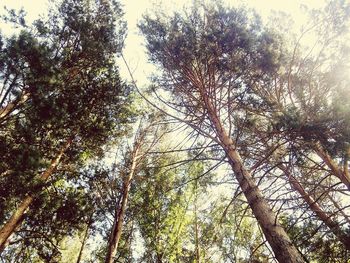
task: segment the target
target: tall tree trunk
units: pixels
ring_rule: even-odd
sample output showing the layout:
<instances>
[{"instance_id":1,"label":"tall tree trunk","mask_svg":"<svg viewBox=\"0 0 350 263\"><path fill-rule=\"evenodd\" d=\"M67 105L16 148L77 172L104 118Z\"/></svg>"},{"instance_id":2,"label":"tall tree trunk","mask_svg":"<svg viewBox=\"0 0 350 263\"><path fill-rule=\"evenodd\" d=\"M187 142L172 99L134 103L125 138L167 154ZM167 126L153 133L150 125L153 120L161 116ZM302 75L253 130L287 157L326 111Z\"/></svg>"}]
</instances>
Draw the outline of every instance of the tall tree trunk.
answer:
<instances>
[{"instance_id":1,"label":"tall tree trunk","mask_svg":"<svg viewBox=\"0 0 350 263\"><path fill-rule=\"evenodd\" d=\"M105 260L105 263L113 263L117 250L122 231L123 221L125 214L127 203L131 182L134 175L136 169L139 150L140 142L137 142L134 147L134 149L131 157L131 161L129 169L128 174L124 180L123 185L121 201L120 207L116 208L114 220L109 239L107 253Z\"/></svg>"},{"instance_id":2,"label":"tall tree trunk","mask_svg":"<svg viewBox=\"0 0 350 263\"><path fill-rule=\"evenodd\" d=\"M200 263L200 253L199 236L198 217L197 212L197 208L198 194L197 190L198 184L197 179L195 182L195 198L194 207L195 225L195 249L196 259L196 263Z\"/></svg>"},{"instance_id":3,"label":"tall tree trunk","mask_svg":"<svg viewBox=\"0 0 350 263\"><path fill-rule=\"evenodd\" d=\"M197 215L197 211L196 211L197 209L195 204L195 249L196 259L196 263L200 263L201 262L200 259L200 254L199 237L198 220Z\"/></svg>"},{"instance_id":4,"label":"tall tree trunk","mask_svg":"<svg viewBox=\"0 0 350 263\"><path fill-rule=\"evenodd\" d=\"M158 250L156 253L158 254L156 254L157 262L155 263L161 263L164 261L162 260L163 256L161 252L160 254Z\"/></svg>"},{"instance_id":5,"label":"tall tree trunk","mask_svg":"<svg viewBox=\"0 0 350 263\"><path fill-rule=\"evenodd\" d=\"M278 222L276 214L272 210L248 171L244 166L235 144L233 140L232 140L223 126L217 114L213 105L204 91L201 89L201 95L205 104L210 121L213 126L222 147L226 153L229 163L244 194L254 215L262 229L263 232L275 255L276 259L281 263L299 263L304 262L302 257L291 241L289 237L283 228Z\"/></svg>"},{"instance_id":6,"label":"tall tree trunk","mask_svg":"<svg viewBox=\"0 0 350 263\"><path fill-rule=\"evenodd\" d=\"M347 222L349 225L350 223L350 217L344 212L344 208L341 208L336 200L334 200L334 199L328 192L327 196L329 199L333 204L337 210L338 211L340 212Z\"/></svg>"},{"instance_id":7,"label":"tall tree trunk","mask_svg":"<svg viewBox=\"0 0 350 263\"><path fill-rule=\"evenodd\" d=\"M350 179L349 168L347 163L347 159L350 154L350 147L348 148L346 153L347 157L346 157L344 166L344 170L341 169L329 154L322 146L319 142L309 142L308 144L310 148L314 150L319 157L321 158L331 171L333 176L334 175L348 188L346 189L350 190ZM288 114L281 103L278 99L273 97L264 95L264 93L260 91L260 89L255 87L252 85L251 87L259 96L271 105L275 105L279 111L285 115L289 115Z\"/></svg>"},{"instance_id":8,"label":"tall tree trunk","mask_svg":"<svg viewBox=\"0 0 350 263\"><path fill-rule=\"evenodd\" d=\"M350 250L350 236L348 235L340 228L338 223L331 219L331 216L326 213L317 203L311 196L307 194L305 190L302 186L296 179L289 171L283 164L277 166L284 172L284 173L288 178L289 183L291 184L292 188L298 192L306 203L308 204L310 208L317 216L332 232L346 248L346 249Z\"/></svg>"},{"instance_id":9,"label":"tall tree trunk","mask_svg":"<svg viewBox=\"0 0 350 263\"><path fill-rule=\"evenodd\" d=\"M318 143L312 143L313 148L317 154L324 162L329 168L334 176L338 177L343 184L350 190L350 178L348 173L346 171L348 170L342 171L342 170L327 152L328 151L324 150L320 143L316 142Z\"/></svg>"},{"instance_id":10,"label":"tall tree trunk","mask_svg":"<svg viewBox=\"0 0 350 263\"><path fill-rule=\"evenodd\" d=\"M92 217L93 219L93 213L92 213L86 226L86 230L85 230L83 238L81 247L79 251L78 257L76 263L80 263L85 246L88 236L88 233L90 229L90 227L93 222Z\"/></svg>"},{"instance_id":11,"label":"tall tree trunk","mask_svg":"<svg viewBox=\"0 0 350 263\"><path fill-rule=\"evenodd\" d=\"M15 232L16 228L20 226L24 219L25 213L29 207L32 203L35 197L34 195L27 195L21 202L16 210L10 218L0 230L0 253L6 248L9 237ZM65 152L70 146L73 140L69 138L56 157L51 163L49 167L40 175L39 179L42 181L46 181L53 173L59 164Z\"/></svg>"},{"instance_id":12,"label":"tall tree trunk","mask_svg":"<svg viewBox=\"0 0 350 263\"><path fill-rule=\"evenodd\" d=\"M14 111L16 107L26 102L29 98L30 97L30 93L28 92L23 92L20 97L19 97L4 107L0 109L0 121L7 116L13 111Z\"/></svg>"}]
</instances>

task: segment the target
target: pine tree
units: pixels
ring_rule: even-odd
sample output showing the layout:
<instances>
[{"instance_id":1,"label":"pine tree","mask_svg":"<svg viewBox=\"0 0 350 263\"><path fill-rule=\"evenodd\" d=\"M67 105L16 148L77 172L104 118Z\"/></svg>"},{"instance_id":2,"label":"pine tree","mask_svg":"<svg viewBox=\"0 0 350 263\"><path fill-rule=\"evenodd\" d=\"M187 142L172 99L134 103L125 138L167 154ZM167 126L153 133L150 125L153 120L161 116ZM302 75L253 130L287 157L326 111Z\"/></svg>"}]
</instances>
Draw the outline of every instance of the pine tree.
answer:
<instances>
[{"instance_id":1,"label":"pine tree","mask_svg":"<svg viewBox=\"0 0 350 263\"><path fill-rule=\"evenodd\" d=\"M269 72L274 71L278 65L273 51L274 45L278 44L274 39L272 35L259 25L259 19L249 20L246 10L228 9L221 6L202 8L200 12L198 7L193 8L189 15L181 15L177 13L170 17L158 16L154 19L147 15L140 27L146 38L147 46L151 61L159 65L162 75L159 82L159 86L168 92L172 100L167 102L170 107L181 110L183 122L188 124L200 134L211 139L220 145L251 208L255 217L259 223L265 236L273 250L278 261L283 262L304 262L283 228L276 220L276 216L243 162L237 144L232 136L240 136L240 127L235 125L234 119L238 119L240 112L236 105L245 98L245 90L252 80L256 80L263 85L269 82Z\"/></svg>"},{"instance_id":2,"label":"pine tree","mask_svg":"<svg viewBox=\"0 0 350 263\"><path fill-rule=\"evenodd\" d=\"M1 168L2 205L2 216L1 220L4 224L0 231L1 249L6 246L9 236L19 228L29 209L45 190L63 175L56 169L71 165L71 172L78 169L88 157L104 156L104 144L110 143L125 132L125 124L132 120L132 115L128 114L128 98L129 88L120 79L115 61L116 56L121 49L125 25L121 18L121 9L116 2L100 1L94 3L82 1L66 1L52 10L47 20L37 20L32 27L24 27L20 34L4 41L1 65L3 85L2 109L10 109L2 119L1 148L4 164ZM16 161L12 158L17 153L21 156ZM11 106L15 101L16 107ZM26 101L21 98L27 96Z\"/></svg>"}]
</instances>

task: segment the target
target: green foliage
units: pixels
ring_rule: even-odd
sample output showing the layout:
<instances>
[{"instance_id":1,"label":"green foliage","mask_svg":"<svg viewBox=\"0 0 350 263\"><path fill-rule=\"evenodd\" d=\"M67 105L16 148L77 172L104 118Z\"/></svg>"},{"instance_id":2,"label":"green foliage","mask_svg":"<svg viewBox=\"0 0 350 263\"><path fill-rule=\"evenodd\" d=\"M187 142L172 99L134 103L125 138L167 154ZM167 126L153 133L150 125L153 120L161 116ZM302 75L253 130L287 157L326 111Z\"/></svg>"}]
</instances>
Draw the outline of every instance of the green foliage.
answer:
<instances>
[{"instance_id":1,"label":"green foliage","mask_svg":"<svg viewBox=\"0 0 350 263\"><path fill-rule=\"evenodd\" d=\"M269 78L269 73L277 71L279 65L283 59L280 51L280 41L278 37L261 26L261 21L257 14L249 10L227 8L219 4L204 6L193 6L191 10L185 14L176 13L170 17L163 14L158 14L154 17L146 16L139 26L146 39L148 53L151 61L161 66L164 73L172 71L172 77L189 91L197 92L190 79L186 74L196 69L202 71L216 69L219 73L221 83L232 80L233 88L241 90L245 85L247 89L250 84L259 79L259 81ZM170 85L169 87L177 99L182 98L184 95Z\"/></svg>"},{"instance_id":2,"label":"green foliage","mask_svg":"<svg viewBox=\"0 0 350 263\"><path fill-rule=\"evenodd\" d=\"M244 8L226 8L222 3L205 5L195 1L192 8L169 16L161 12L145 16L139 26L145 37L150 60L160 68L148 92L163 88L170 107L198 130L203 131L194 141L186 155L176 154L184 149L162 154L163 146L173 139L170 127L163 129L166 136L159 136L156 127L146 136L162 142L161 146L143 158L132 181L127 211L115 262L270 262L273 256L255 219L238 189L234 198L229 193L238 186L231 177L226 181L226 169L208 170L213 161L225 159L225 153L216 140L208 144L206 134L216 138L208 117L208 109L201 99L206 96L211 101L217 116L232 137L244 163L255 168L250 171L275 209L282 213L282 223L294 243L305 256L314 262L346 262L350 255L331 231L314 219L308 207L303 207L284 179L285 175L276 171L279 164L288 164L308 193L337 221L346 222L348 209L343 205L347 200L329 175L331 171L313 155L312 143L320 143L345 175L350 153L350 112L348 47L342 38L349 15L349 6L342 0L329 2L323 11L312 11L316 34L321 37L314 47L320 52L304 54L303 47L293 36L284 36L274 28L268 29L255 12ZM119 75L116 59L120 54L126 34L126 26L120 6L116 1L65 0L54 2L46 18L40 18L28 26L23 9L18 13L11 9L2 19L20 29L17 35L9 36L0 35L0 114L10 109L0 120L0 223L4 225L24 197L31 194L35 199L1 258L5 262L71 262L77 258L80 242L76 236L82 233L88 224L90 232L89 262L104 262L110 226L123 189L124 175L128 174L131 154L127 145L130 141L127 135L138 115L148 115L144 119L171 122L160 113L150 113L140 97ZM54 173L46 182L37 178L46 170L69 139L73 141ZM112 147L118 148L118 156L113 160L105 154ZM335 195L336 205L330 202L329 195ZM347 234L348 223L339 226ZM185 157L202 159L182 162ZM145 141L140 148L146 149L150 143ZM220 186L223 182L231 184L226 188ZM68 245L70 251L61 254ZM296 217L303 213L303 221Z\"/></svg>"},{"instance_id":3,"label":"green foliage","mask_svg":"<svg viewBox=\"0 0 350 263\"><path fill-rule=\"evenodd\" d=\"M148 159L144 162L138 175L139 181L134 190L135 192L133 196L131 206L133 217L136 221L144 243L145 250L141 260L143 262L153 262L161 260L167 260L167 262L177 262L177 259L183 254L184 244L187 235L186 228L189 219L187 213L188 205L190 194L187 190L188 186L183 189L176 188L180 183L182 178L183 168L168 170L167 166L176 160L172 155L165 155L155 156Z\"/></svg>"},{"instance_id":4,"label":"green foliage","mask_svg":"<svg viewBox=\"0 0 350 263\"><path fill-rule=\"evenodd\" d=\"M296 217L292 216L283 216L281 219L283 224L286 228L293 241L297 244L299 248L307 257L310 261L323 263L330 262L340 262L347 263L350 257L349 251L346 250L336 238L335 236L330 233L327 233L327 229L321 226L320 232L319 230L320 226L314 221L309 219L301 224L297 223Z\"/></svg>"},{"instance_id":5,"label":"green foliage","mask_svg":"<svg viewBox=\"0 0 350 263\"><path fill-rule=\"evenodd\" d=\"M5 117L0 119L0 151L2 158L0 166L0 222L4 223L15 210L18 202L28 194L37 196L26 216L25 224L18 230L16 236L21 237L28 247L26 251L37 251L42 258L60 254L58 250L51 242L57 244L65 235L72 233L84 223L85 213L92 209L79 183L71 183L74 176L89 159L103 157L107 145L112 146L128 129L128 124L134 121L134 113L130 107L131 101L129 95L132 91L130 87L120 79L115 59L121 50L126 27L119 4L113 1L94 2L82 0L68 0L58 4L52 8L47 18L36 20L32 26L24 26L18 35L1 38L0 73L1 85L0 110L12 104L16 105ZM48 168L66 142L71 139L73 143L64 154L63 163L49 181L43 182L37 178ZM43 238L39 235L30 235L31 232L45 234L50 238ZM12 12L7 20L12 21L15 14ZM23 251L24 258L27 253Z\"/></svg>"}]
</instances>

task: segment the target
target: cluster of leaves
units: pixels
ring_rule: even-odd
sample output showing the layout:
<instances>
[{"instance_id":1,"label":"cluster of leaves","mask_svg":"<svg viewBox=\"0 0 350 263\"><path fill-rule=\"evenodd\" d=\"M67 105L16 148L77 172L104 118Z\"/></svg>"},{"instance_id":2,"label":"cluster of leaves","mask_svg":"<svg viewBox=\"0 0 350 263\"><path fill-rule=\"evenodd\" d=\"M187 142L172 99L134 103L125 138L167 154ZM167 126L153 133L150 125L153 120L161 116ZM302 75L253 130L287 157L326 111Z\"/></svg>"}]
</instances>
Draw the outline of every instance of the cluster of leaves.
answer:
<instances>
[{"instance_id":1,"label":"cluster of leaves","mask_svg":"<svg viewBox=\"0 0 350 263\"><path fill-rule=\"evenodd\" d=\"M61 239L84 225L92 205L88 200L81 182L74 183L78 171L85 165L88 159L103 158L107 145L112 145L128 131L128 124L133 122L135 115L131 107L131 88L121 80L115 61L116 57L121 51L126 27L119 4L112 1L98 1L73 0L54 3L47 17L37 20L30 26L26 25L23 15L17 16L13 11L4 19L11 22L21 20L19 34L8 37L1 35L0 75L1 81L0 107L1 111L0 128L0 145L2 160L0 167L0 223L5 223L16 210L17 204L27 196L36 196L25 216L24 224L20 226L15 236L19 238L15 243L22 255L22 260L34 247L41 258L55 258L60 254L57 245ZM47 181L40 180L40 175L50 167L57 156L69 141L71 141L59 165Z\"/></svg>"}]
</instances>

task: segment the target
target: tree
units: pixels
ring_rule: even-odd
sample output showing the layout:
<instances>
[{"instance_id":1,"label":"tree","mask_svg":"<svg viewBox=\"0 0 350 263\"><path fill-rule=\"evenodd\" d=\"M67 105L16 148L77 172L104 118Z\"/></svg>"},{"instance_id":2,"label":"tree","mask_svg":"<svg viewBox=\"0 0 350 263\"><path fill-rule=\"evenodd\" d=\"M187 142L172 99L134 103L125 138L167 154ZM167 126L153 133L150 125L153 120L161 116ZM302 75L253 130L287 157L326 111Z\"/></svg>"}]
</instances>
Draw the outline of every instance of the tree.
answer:
<instances>
[{"instance_id":1,"label":"tree","mask_svg":"<svg viewBox=\"0 0 350 263\"><path fill-rule=\"evenodd\" d=\"M194 161L176 168L175 164L179 161L179 157L174 153L163 153L165 145L160 144L157 148L157 153L150 156L143 162L138 175L140 182L135 190L134 197L132 204L133 214L141 235L144 245L144 252L139 262L179 262L193 262L195 252L191 250L189 244L193 244L190 239L190 236L193 231L190 227L192 222L191 215L188 213L193 202L193 195L190 183L182 185L184 180L198 176L202 170L199 164Z\"/></svg>"},{"instance_id":2,"label":"tree","mask_svg":"<svg viewBox=\"0 0 350 263\"><path fill-rule=\"evenodd\" d=\"M126 157L125 164L121 172L123 183L118 201L115 206L114 220L110 234L108 244L107 252L105 262L110 263L114 262L114 259L117 252L119 240L120 240L122 232L123 222L127 206L128 199L130 187L137 168L140 162L145 155L141 150L141 148L145 143L146 130L139 130L136 135L133 144L132 149Z\"/></svg>"},{"instance_id":3,"label":"tree","mask_svg":"<svg viewBox=\"0 0 350 263\"><path fill-rule=\"evenodd\" d=\"M273 80L269 85L263 85L258 81L253 81L250 86L250 91L268 106L264 111L251 111L252 115L259 113L251 127L258 139L263 141L266 146L257 149L258 155L269 155L265 158L265 169L273 170L274 164L281 169L294 190L298 192L314 213L346 247L350 247L346 220L346 205L342 202L336 203L327 198L330 192L340 200L344 198L344 186L349 188L349 184L347 156L349 140L348 129L349 121L345 113L348 109L347 96L344 92L349 83L349 78L344 73L349 68L348 61L348 46L345 42L349 20L349 5L343 1L330 1L323 10L312 10L310 21L297 38L285 37L278 52L282 62L277 70L271 73ZM310 35L315 38L314 43L304 46L303 38ZM271 155L279 156L276 161ZM299 180L292 175L299 175ZM281 20L276 23L283 24ZM341 99L338 94L343 94Z\"/></svg>"},{"instance_id":4,"label":"tree","mask_svg":"<svg viewBox=\"0 0 350 263\"><path fill-rule=\"evenodd\" d=\"M269 83L269 72L273 71L278 65L273 49L277 44L272 35L259 25L259 21L256 15L254 20L248 19L247 11L239 9L226 9L221 6L212 7L194 8L188 16L176 13L171 17L157 15L155 19L147 15L140 27L146 38L150 60L158 65L163 75L159 79L159 87L167 91L172 100L167 100L167 106L182 112L182 121L187 123L200 134L211 139L220 145L252 210L279 262L304 262L283 228L276 220L276 216L262 194L249 171L245 166L239 153L240 128L233 120L238 118L241 113L241 109L237 105L240 101L248 99L244 91L253 79L263 84ZM232 135L237 136L234 140Z\"/></svg>"},{"instance_id":5,"label":"tree","mask_svg":"<svg viewBox=\"0 0 350 263\"><path fill-rule=\"evenodd\" d=\"M0 167L2 189L1 193L6 201L1 205L8 210L2 211L3 215L1 221L6 222L0 230L1 250L6 246L9 236L19 227L26 216L27 210L47 187L59 178L57 170L64 164L76 170L84 163L84 159L104 155L103 146L113 141L125 131L125 126L132 118L132 114L127 114L129 102L128 96L129 88L120 79L114 59L122 46L121 42L126 27L121 18L121 10L116 2L98 1L94 4L89 1L80 1L65 1L52 11L46 20L36 20L32 28L25 26L20 34L4 41L1 64L1 75L3 87L2 108L6 114L1 120L2 129L1 134L2 154L5 165ZM17 151L24 157L11 162ZM18 185L13 184L14 180L19 181ZM23 96L29 96L23 101ZM13 217L9 216L13 211ZM55 173L56 178L52 178Z\"/></svg>"},{"instance_id":6,"label":"tree","mask_svg":"<svg viewBox=\"0 0 350 263\"><path fill-rule=\"evenodd\" d=\"M274 81L269 85L262 85L257 81L252 83L250 87L252 92L266 103L269 107L270 116L274 132L283 133L296 150L294 154L301 155L302 150L314 159L311 155L316 154L322 161L325 168L330 170L332 176L337 177L349 190L350 180L347 161L349 146L348 92L346 92L350 80L345 72L349 69L348 58L349 46L344 42L349 24L349 5L344 1L330 1L323 10L313 10L309 25L301 33L297 39L292 39L290 44L284 39L285 45L279 50L282 61L280 68L272 73ZM313 36L315 40L310 47L303 45L301 40L309 35Z\"/></svg>"},{"instance_id":7,"label":"tree","mask_svg":"<svg viewBox=\"0 0 350 263\"><path fill-rule=\"evenodd\" d=\"M166 133L166 129L162 126L160 121L161 115L157 117L157 114L150 114L149 117L142 118L133 140L133 145L125 156L124 164L120 170L120 176L122 179L122 185L117 203L115 205L114 222L110 233L106 258L105 262L112 263L117 252L118 244L121 237L124 217L125 217L128 201L130 188L134 178L137 174L140 167L150 150L155 147L163 135L163 133Z\"/></svg>"}]
</instances>

